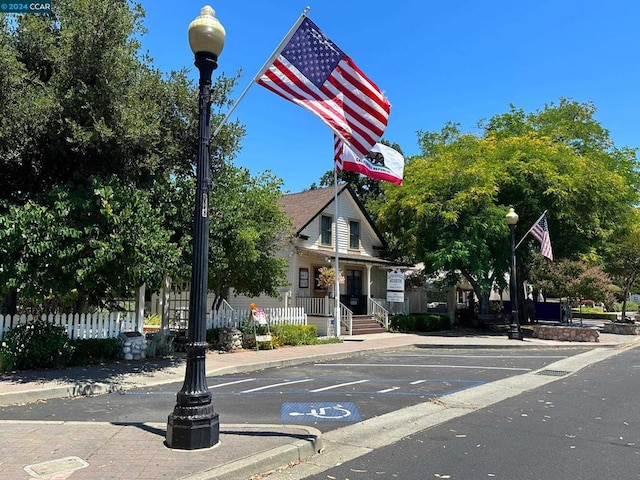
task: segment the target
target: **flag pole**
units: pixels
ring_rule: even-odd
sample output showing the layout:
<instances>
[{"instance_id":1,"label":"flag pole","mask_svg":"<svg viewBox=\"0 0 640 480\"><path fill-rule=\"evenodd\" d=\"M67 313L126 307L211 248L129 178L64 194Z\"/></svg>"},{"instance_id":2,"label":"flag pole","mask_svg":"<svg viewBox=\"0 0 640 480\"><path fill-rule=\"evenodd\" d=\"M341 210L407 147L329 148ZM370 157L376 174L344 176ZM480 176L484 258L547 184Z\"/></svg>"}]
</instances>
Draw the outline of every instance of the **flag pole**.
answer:
<instances>
[{"instance_id":1,"label":"flag pole","mask_svg":"<svg viewBox=\"0 0 640 480\"><path fill-rule=\"evenodd\" d=\"M544 217L548 210L545 210L541 216L533 223L531 227L521 239L517 244L514 249L514 250L518 248L528 235L543 217Z\"/></svg>"},{"instance_id":2,"label":"flag pole","mask_svg":"<svg viewBox=\"0 0 640 480\"><path fill-rule=\"evenodd\" d=\"M335 274L334 293L334 299L335 303L334 310L334 317L336 332L336 338L340 338L341 323L340 314L340 303L339 280L339 253L338 242L339 238L338 229L338 216L339 212L338 205L338 183L337 170L335 167L335 159L334 162L334 199L335 239L335 265L334 270Z\"/></svg>"},{"instance_id":3,"label":"flag pole","mask_svg":"<svg viewBox=\"0 0 640 480\"><path fill-rule=\"evenodd\" d=\"M234 103L226 115L213 132L212 137L216 136L227 121L237 106L247 93L250 87L260 78L273 62L275 58L279 55L284 47L292 37L299 26L307 15L310 8L308 5L303 11L299 18L291 28L283 39L278 45L271 55Z\"/></svg>"}]
</instances>

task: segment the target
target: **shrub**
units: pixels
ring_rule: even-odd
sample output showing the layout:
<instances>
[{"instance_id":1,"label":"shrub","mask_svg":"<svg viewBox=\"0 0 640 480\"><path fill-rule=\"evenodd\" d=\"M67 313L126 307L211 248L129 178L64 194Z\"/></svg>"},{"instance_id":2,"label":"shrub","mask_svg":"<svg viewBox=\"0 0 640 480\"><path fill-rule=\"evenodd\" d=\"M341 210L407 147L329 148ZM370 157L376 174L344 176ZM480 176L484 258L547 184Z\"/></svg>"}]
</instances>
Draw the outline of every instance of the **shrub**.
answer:
<instances>
[{"instance_id":1,"label":"shrub","mask_svg":"<svg viewBox=\"0 0 640 480\"><path fill-rule=\"evenodd\" d=\"M4 338L4 357L8 356L14 367L19 370L42 368L58 368L66 366L71 359L73 352L73 347L64 327L52 323L42 319L38 319L17 325L6 332Z\"/></svg>"},{"instance_id":2,"label":"shrub","mask_svg":"<svg viewBox=\"0 0 640 480\"><path fill-rule=\"evenodd\" d=\"M614 312L604 312L600 313L596 312L584 312L580 313L579 309L572 309L572 317L575 318L592 319L606 321L604 320L617 321L617 314Z\"/></svg>"},{"instance_id":3,"label":"shrub","mask_svg":"<svg viewBox=\"0 0 640 480\"><path fill-rule=\"evenodd\" d=\"M222 328L212 328L206 330L206 340L210 348L215 349L219 349L220 345L219 338Z\"/></svg>"},{"instance_id":4,"label":"shrub","mask_svg":"<svg viewBox=\"0 0 640 480\"><path fill-rule=\"evenodd\" d=\"M317 327L314 325L276 325L271 327L271 332L278 340L278 345L291 345L295 346L306 345L311 345L319 343L317 335Z\"/></svg>"},{"instance_id":5,"label":"shrub","mask_svg":"<svg viewBox=\"0 0 640 480\"><path fill-rule=\"evenodd\" d=\"M4 373L4 372L13 370L15 362L13 357L7 352L3 346L0 350L0 373Z\"/></svg>"},{"instance_id":6,"label":"shrub","mask_svg":"<svg viewBox=\"0 0 640 480\"><path fill-rule=\"evenodd\" d=\"M117 338L107 338L105 339L78 339L70 341L73 352L68 364L72 366L97 365L102 363L115 361L119 358L121 351L121 341Z\"/></svg>"},{"instance_id":7,"label":"shrub","mask_svg":"<svg viewBox=\"0 0 640 480\"><path fill-rule=\"evenodd\" d=\"M411 315L398 314L390 317L390 328L392 331L405 332L425 332L446 330L450 328L450 323L448 315L422 314L409 314Z\"/></svg>"},{"instance_id":8,"label":"shrub","mask_svg":"<svg viewBox=\"0 0 640 480\"><path fill-rule=\"evenodd\" d=\"M170 335L163 335L161 331L152 335L149 341L147 342L146 355L147 358L153 358L159 356L165 356L169 354L174 351L173 340Z\"/></svg>"}]
</instances>

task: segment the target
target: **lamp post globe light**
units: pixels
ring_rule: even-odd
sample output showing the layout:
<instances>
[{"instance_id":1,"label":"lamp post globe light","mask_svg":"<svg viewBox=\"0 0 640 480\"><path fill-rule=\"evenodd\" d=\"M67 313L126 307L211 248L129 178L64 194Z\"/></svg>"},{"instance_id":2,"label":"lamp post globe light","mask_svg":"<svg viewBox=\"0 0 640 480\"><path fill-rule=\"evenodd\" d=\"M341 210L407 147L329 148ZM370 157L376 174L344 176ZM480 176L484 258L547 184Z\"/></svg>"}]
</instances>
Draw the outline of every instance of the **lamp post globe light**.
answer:
<instances>
[{"instance_id":1,"label":"lamp post globe light","mask_svg":"<svg viewBox=\"0 0 640 480\"><path fill-rule=\"evenodd\" d=\"M511 320L507 338L514 339L523 340L523 333L519 322L518 313L517 283L516 276L515 236L515 230L519 217L512 207L506 215L506 221L510 229L511 245L511 256L510 254L511 270L510 276L511 292L510 296L512 312L511 313Z\"/></svg>"},{"instance_id":2,"label":"lamp post globe light","mask_svg":"<svg viewBox=\"0 0 640 480\"><path fill-rule=\"evenodd\" d=\"M208 389L206 382L205 356L207 348L206 330L209 228L209 196L210 180L209 157L211 91L211 82L213 70L217 69L217 59L224 46L225 30L216 18L213 8L205 6L198 17L189 25L189 40L190 46L195 55L195 64L199 71L199 126L196 171L196 186L193 245L193 256L186 351L186 369L184 383L177 395L177 402L172 413L168 416L166 443L169 448L185 450L208 448L219 443L219 422L218 415L213 409L211 393Z\"/></svg>"}]
</instances>

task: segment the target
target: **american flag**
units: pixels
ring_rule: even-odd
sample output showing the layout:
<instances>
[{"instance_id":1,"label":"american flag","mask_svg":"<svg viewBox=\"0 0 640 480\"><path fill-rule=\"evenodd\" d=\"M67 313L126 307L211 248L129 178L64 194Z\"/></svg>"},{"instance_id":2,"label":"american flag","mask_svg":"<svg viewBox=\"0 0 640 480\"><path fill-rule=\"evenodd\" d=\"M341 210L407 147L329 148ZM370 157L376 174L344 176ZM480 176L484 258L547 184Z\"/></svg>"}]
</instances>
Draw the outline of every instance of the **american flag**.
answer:
<instances>
[{"instance_id":1,"label":"american flag","mask_svg":"<svg viewBox=\"0 0 640 480\"><path fill-rule=\"evenodd\" d=\"M322 32L309 18L305 17L291 37L262 76L256 82L282 97L314 113L361 156L365 157L381 137L387 125L391 105L379 88L362 73L351 59L327 37Z\"/></svg>"},{"instance_id":2,"label":"american flag","mask_svg":"<svg viewBox=\"0 0 640 480\"><path fill-rule=\"evenodd\" d=\"M534 237L541 243L541 254L553 261L553 256L548 227L546 216L544 213L532 228L531 232Z\"/></svg>"}]
</instances>

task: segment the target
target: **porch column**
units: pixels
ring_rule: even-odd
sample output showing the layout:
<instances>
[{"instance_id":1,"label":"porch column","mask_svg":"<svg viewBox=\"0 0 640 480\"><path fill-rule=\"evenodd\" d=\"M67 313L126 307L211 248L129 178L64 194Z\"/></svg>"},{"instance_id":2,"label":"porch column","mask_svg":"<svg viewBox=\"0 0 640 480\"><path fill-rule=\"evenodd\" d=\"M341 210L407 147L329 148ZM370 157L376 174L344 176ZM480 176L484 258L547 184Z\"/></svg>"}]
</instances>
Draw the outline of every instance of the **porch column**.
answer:
<instances>
[{"instance_id":1,"label":"porch column","mask_svg":"<svg viewBox=\"0 0 640 480\"><path fill-rule=\"evenodd\" d=\"M372 265L368 264L366 264L366 284L367 306L367 313L369 313L368 311L369 305L369 301L371 298L371 273Z\"/></svg>"},{"instance_id":2,"label":"porch column","mask_svg":"<svg viewBox=\"0 0 640 480\"><path fill-rule=\"evenodd\" d=\"M163 282L160 294L160 307L161 327L161 331L164 336L169 336L169 298L171 286L171 280L168 275L164 275Z\"/></svg>"},{"instance_id":3,"label":"porch column","mask_svg":"<svg viewBox=\"0 0 640 480\"><path fill-rule=\"evenodd\" d=\"M141 333L143 332L144 318L145 296L145 291L146 287L144 283L138 289L135 305L136 315L137 330Z\"/></svg>"}]
</instances>

